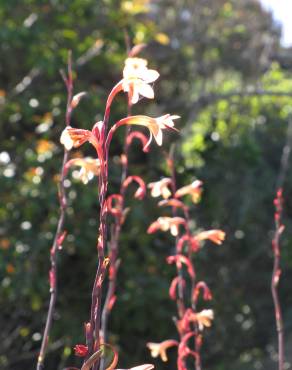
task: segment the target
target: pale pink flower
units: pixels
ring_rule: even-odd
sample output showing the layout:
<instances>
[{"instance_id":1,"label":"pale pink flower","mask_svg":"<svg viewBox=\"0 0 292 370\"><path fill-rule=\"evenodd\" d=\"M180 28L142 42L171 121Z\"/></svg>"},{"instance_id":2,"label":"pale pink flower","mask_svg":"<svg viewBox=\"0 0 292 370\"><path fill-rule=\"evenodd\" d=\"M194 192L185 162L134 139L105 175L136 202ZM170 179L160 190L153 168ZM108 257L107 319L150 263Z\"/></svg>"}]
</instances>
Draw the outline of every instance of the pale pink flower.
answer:
<instances>
[{"instance_id":1,"label":"pale pink flower","mask_svg":"<svg viewBox=\"0 0 292 370\"><path fill-rule=\"evenodd\" d=\"M73 147L76 148L80 146L87 141L88 141L93 145L98 148L99 144L96 137L95 137L91 131L83 129L73 128L70 126L66 126L66 127L62 132L60 139L60 143L63 144L66 149L67 150L71 150Z\"/></svg>"},{"instance_id":2,"label":"pale pink flower","mask_svg":"<svg viewBox=\"0 0 292 370\"><path fill-rule=\"evenodd\" d=\"M174 340L166 340L160 343L155 343L151 342L147 343L147 346L149 349L153 358L160 356L162 361L165 362L169 361L168 360L166 352L167 349L173 346L178 346L178 342Z\"/></svg>"},{"instance_id":3,"label":"pale pink flower","mask_svg":"<svg viewBox=\"0 0 292 370\"><path fill-rule=\"evenodd\" d=\"M202 188L201 187L203 183L199 180L196 180L189 185L188 185L181 188L176 191L175 196L179 198L185 195L191 195L193 203L197 203L199 200L202 192Z\"/></svg>"},{"instance_id":4,"label":"pale pink flower","mask_svg":"<svg viewBox=\"0 0 292 370\"><path fill-rule=\"evenodd\" d=\"M60 140L61 144L65 145L66 150L70 150L73 148L77 148L87 142L88 142L94 146L97 152L98 157L100 160L102 165L101 168L103 167L104 159L101 142L102 137L101 136L104 127L102 126L105 124L101 121L94 124L92 131L84 129L74 128L70 126L66 126L61 135Z\"/></svg>"},{"instance_id":5,"label":"pale pink flower","mask_svg":"<svg viewBox=\"0 0 292 370\"><path fill-rule=\"evenodd\" d=\"M83 158L74 158L70 160L66 163L66 167L73 166L79 166L80 168L79 177L81 181L85 184L87 184L94 176L98 176L100 173L100 160L89 157L85 157Z\"/></svg>"},{"instance_id":6,"label":"pale pink flower","mask_svg":"<svg viewBox=\"0 0 292 370\"><path fill-rule=\"evenodd\" d=\"M162 144L163 136L162 129L168 129L176 131L178 130L174 126L173 120L180 118L180 116L167 114L160 117L154 118L146 116L141 115L131 116L124 119L120 121L120 125L121 124L142 125L148 128L150 132L150 137L148 142L144 148L144 150L150 145L153 136L158 145L161 146Z\"/></svg>"},{"instance_id":7,"label":"pale pink flower","mask_svg":"<svg viewBox=\"0 0 292 370\"><path fill-rule=\"evenodd\" d=\"M219 245L223 244L222 243L225 239L225 235L226 235L224 231L216 229L213 230L205 231L204 231L196 235L195 238L199 241L208 239L214 243Z\"/></svg>"},{"instance_id":8,"label":"pale pink flower","mask_svg":"<svg viewBox=\"0 0 292 370\"><path fill-rule=\"evenodd\" d=\"M158 206L170 206L176 208L183 208L183 209L187 207L180 201L178 199L172 198L173 199L163 200L158 203Z\"/></svg>"},{"instance_id":9,"label":"pale pink flower","mask_svg":"<svg viewBox=\"0 0 292 370\"><path fill-rule=\"evenodd\" d=\"M158 219L149 226L147 232L151 234L159 230L166 231L170 230L170 232L173 236L177 236L179 233L179 225L184 225L186 220L180 217L159 217Z\"/></svg>"},{"instance_id":10,"label":"pale pink flower","mask_svg":"<svg viewBox=\"0 0 292 370\"><path fill-rule=\"evenodd\" d=\"M189 321L192 321L197 322L199 329L199 330L203 330L205 326L206 327L210 327L214 318L214 313L212 309L205 309L197 313L191 312L190 312L188 317Z\"/></svg>"},{"instance_id":11,"label":"pale pink flower","mask_svg":"<svg viewBox=\"0 0 292 370\"><path fill-rule=\"evenodd\" d=\"M171 190L170 192L169 187L171 184L171 179L169 178L164 178L159 181L149 183L147 187L151 189L151 196L153 197L157 197L161 196L165 199L168 199L171 195Z\"/></svg>"}]
</instances>

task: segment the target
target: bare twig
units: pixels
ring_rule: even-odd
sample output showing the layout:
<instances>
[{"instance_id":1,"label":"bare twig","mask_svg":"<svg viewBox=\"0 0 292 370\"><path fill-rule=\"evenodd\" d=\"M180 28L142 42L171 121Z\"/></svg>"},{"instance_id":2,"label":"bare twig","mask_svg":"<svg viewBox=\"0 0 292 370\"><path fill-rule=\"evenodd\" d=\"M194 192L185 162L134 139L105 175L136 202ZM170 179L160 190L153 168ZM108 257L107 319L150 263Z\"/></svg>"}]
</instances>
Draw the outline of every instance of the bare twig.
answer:
<instances>
[{"instance_id":1,"label":"bare twig","mask_svg":"<svg viewBox=\"0 0 292 370\"><path fill-rule=\"evenodd\" d=\"M47 349L49 338L57 296L57 258L60 247L65 236L66 235L63 229L67 204L66 194L64 184L66 173L65 166L68 159L68 152L65 148L61 170L61 177L59 187L59 196L60 210L59 219L52 247L50 252L51 268L49 273L50 287L50 297L49 310L48 308L46 323L43 335L40 352L38 357L37 366L37 370L42 370L44 367L44 361ZM71 53L68 54L68 76L63 76L66 86L68 95L67 99L66 120L66 126L70 125L70 120L72 111L71 106L73 91L72 64L71 66Z\"/></svg>"},{"instance_id":2,"label":"bare twig","mask_svg":"<svg viewBox=\"0 0 292 370\"><path fill-rule=\"evenodd\" d=\"M178 282L178 296L176 301L179 320L180 318L181 320L185 312L184 296L183 279L183 275L182 270L177 267L177 274L180 278ZM174 159L175 148L175 144L172 144L171 148L170 149L169 154L166 159L167 160L167 164L171 175L171 187L172 195L174 198L174 195L177 189L176 178L175 164ZM173 217L177 217L177 209L174 207L172 207L172 213ZM177 245L179 238L177 235L175 244Z\"/></svg>"},{"instance_id":3,"label":"bare twig","mask_svg":"<svg viewBox=\"0 0 292 370\"><path fill-rule=\"evenodd\" d=\"M281 273L280 262L281 253L280 252L280 236L284 229L284 227L281 220L282 218L283 200L282 195L282 189L278 189L276 197L274 201L276 211L275 212L275 228L274 237L272 241L272 245L274 257L273 274L272 272L271 288L274 305L275 313L276 324L278 336L278 370L284 370L284 333L282 313L279 297L278 290L278 286L280 278Z\"/></svg>"},{"instance_id":4,"label":"bare twig","mask_svg":"<svg viewBox=\"0 0 292 370\"><path fill-rule=\"evenodd\" d=\"M115 297L115 293L117 281L117 276L119 264L118 256L119 252L119 245L120 235L123 221L123 217L122 213L119 217L115 217L114 224L112 228L111 239L109 245L109 251L111 267L112 272L109 277L109 281L105 300L102 312L101 321L101 330L104 342L107 342L107 332L108 318L110 314L112 307L111 302ZM125 195L126 189L123 184L128 174L128 160L129 144L127 140L128 135L130 131L130 126L128 126L125 133L124 140L124 149L121 158L123 158L122 163L122 170L120 186L120 193L121 197L120 206L123 211L125 201ZM127 116L130 116L132 112L132 106L129 96L128 99L128 103ZM130 50L129 39L127 34L125 31L125 36L128 54ZM105 365L104 357L101 360L100 369L103 370Z\"/></svg>"}]
</instances>

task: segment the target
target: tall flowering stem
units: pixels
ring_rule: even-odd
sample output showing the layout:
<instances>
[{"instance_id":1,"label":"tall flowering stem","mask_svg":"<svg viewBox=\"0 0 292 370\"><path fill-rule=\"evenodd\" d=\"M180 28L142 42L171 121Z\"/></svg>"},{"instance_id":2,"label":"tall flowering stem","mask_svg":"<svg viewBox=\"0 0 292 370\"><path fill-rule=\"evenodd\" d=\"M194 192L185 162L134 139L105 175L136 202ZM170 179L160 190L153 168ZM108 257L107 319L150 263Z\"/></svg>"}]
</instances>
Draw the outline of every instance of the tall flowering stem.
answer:
<instances>
[{"instance_id":1,"label":"tall flowering stem","mask_svg":"<svg viewBox=\"0 0 292 370\"><path fill-rule=\"evenodd\" d=\"M50 332L52 324L54 311L57 298L57 262L58 252L62 249L62 244L66 236L66 231L64 231L64 225L67 203L67 201L64 183L66 175L66 169L65 167L68 160L68 150L64 147L64 152L61 170L61 176L59 186L59 192L58 196L59 198L60 210L58 223L50 253L50 259L51 265L49 273L50 293L50 299L44 332L43 333L40 351L37 362L37 370L40 370L44 368L44 362L47 350ZM71 57L71 53L69 53L68 60L68 70L67 77L64 73L63 76L67 91L67 102L65 122L67 127L70 125L72 111L74 107L72 106L73 86L72 68Z\"/></svg>"},{"instance_id":2,"label":"tall flowering stem","mask_svg":"<svg viewBox=\"0 0 292 370\"><path fill-rule=\"evenodd\" d=\"M184 296L185 282L183 278L183 271L177 267L177 278L173 280L172 285L170 290L172 291L175 289L174 282L177 282L177 295L176 300L178 317L182 318L184 315L186 308L185 309ZM174 159L174 144L171 148L169 156L166 159L170 174L171 174L170 184L172 195L176 193L177 188L176 183L176 175ZM177 212L179 207L173 206L172 209L172 213L173 217L177 217ZM176 236L176 245L179 240L179 236ZM181 204L183 210L185 206ZM176 252L178 255L177 247Z\"/></svg>"},{"instance_id":3,"label":"tall flowering stem","mask_svg":"<svg viewBox=\"0 0 292 370\"><path fill-rule=\"evenodd\" d=\"M200 336L197 322L192 323L193 328L192 328L194 339L194 345L196 356L194 356L196 370L201 370L201 358L200 354L201 340L197 340L201 337ZM176 183L176 179L175 164L173 156L174 154L174 147L167 159L167 163L171 174L171 185L174 196L177 192ZM190 240L192 238L190 228L189 226L191 221L190 217L189 208L185 204L181 207L186 223L186 239ZM177 306L179 307L180 302L183 301L183 292L184 288L182 275L182 271L177 268L178 279L179 279L178 285L178 289ZM196 312L196 308L197 302L198 297L194 297L192 293L190 299L193 312ZM194 292L196 284L196 276L190 276L191 284L191 292ZM192 260L192 249L189 247L187 251L187 254L190 261ZM176 213L176 207L172 207L174 216ZM183 314L179 316L182 319L185 313L185 308ZM177 245L179 241L179 237L177 237L176 244ZM179 254L178 248L176 248L176 253ZM199 182L198 190L201 185ZM198 196L200 196L200 191L199 189ZM181 335L181 341L183 339Z\"/></svg>"},{"instance_id":4,"label":"tall flowering stem","mask_svg":"<svg viewBox=\"0 0 292 370\"><path fill-rule=\"evenodd\" d=\"M127 137L130 131L130 126L127 126L125 134L123 155L122 153L121 157L121 161L122 169L120 189L119 196L119 207L121 211L116 214L114 218L114 223L111 229L111 235L109 245L109 253L111 264L110 268L109 281L105 300L102 312L101 323L101 331L103 339L106 343L107 340L107 330L108 318L116 300L116 295L115 295L117 280L117 275L119 264L118 256L119 250L119 242L122 225L124 216L123 212L125 201L125 189L123 185L128 173L128 156L129 146L127 141ZM128 101L128 112L127 116L131 116L131 111L132 105L129 98ZM101 369L103 369L104 364L102 360L101 365Z\"/></svg>"},{"instance_id":5,"label":"tall flowering stem","mask_svg":"<svg viewBox=\"0 0 292 370\"><path fill-rule=\"evenodd\" d=\"M274 257L274 261L271 284L271 288L274 306L275 314L276 325L278 336L278 370L284 370L284 331L282 313L279 297L278 290L278 286L280 278L281 272L280 261L281 257L280 242L280 236L284 230L284 226L282 223L283 201L282 190L280 187L277 192L274 200L275 212L274 216L275 224L275 229L274 236L272 242L272 248Z\"/></svg>"},{"instance_id":6,"label":"tall flowering stem","mask_svg":"<svg viewBox=\"0 0 292 370\"><path fill-rule=\"evenodd\" d=\"M190 227L191 223L189 208L186 203L182 200L186 195L190 195L194 203L198 202L200 198L202 190L202 181L196 180L191 184L178 189L176 185L175 167L172 155L167 158L167 162L170 170L171 178L166 178L148 185L151 189L151 194L155 197L161 196L165 199L157 203L160 207L172 207L172 217L160 217L148 227L148 233L152 233L159 230L164 231L169 231L176 238L175 247L175 254L167 257L167 264L176 264L176 270L177 274L171 282L169 290L169 295L172 300L176 301L177 309L177 315L175 322L179 336L179 341L169 339L160 343L147 343L153 357L160 356L163 361L167 361L166 350L173 346L177 346L177 366L178 370L186 370L188 361L193 360L196 370L201 370L201 359L202 333L204 328L210 326L214 316L212 309L205 309L198 311L197 307L201 300L209 301L213 298L210 290L204 281L198 281L196 272L193 263L193 259L202 247L201 242L205 240L210 240L216 244L221 244L225 237L225 233L221 230L211 230L193 234ZM190 291L190 296L188 296L188 291ZM187 283L190 289L187 289Z\"/></svg>"},{"instance_id":7,"label":"tall flowering stem","mask_svg":"<svg viewBox=\"0 0 292 370\"><path fill-rule=\"evenodd\" d=\"M126 210L124 210L125 192L130 183L134 182L138 184L138 188L134 196L141 200L146 192L144 181L139 176L128 176L128 150L132 139L137 138L142 142L144 151L148 150L153 136L158 145L162 145L163 129L175 130L173 120L179 117L167 114L156 118L145 116L131 116L131 106L137 103L141 95L151 99L155 96L153 90L149 84L155 81L159 75L157 71L147 69L147 60L136 58L132 54L126 61L122 80L116 84L109 94L105 107L104 120L94 124L91 130L80 129L67 126L63 132L60 140L67 150L79 147L87 142L95 148L97 159L80 158L71 160L66 163L66 171L72 165L81 166L81 177L85 184L92 175L98 175L98 188L100 209L97 248L97 269L92 290L90 316L89 320L85 325L85 331L86 345L81 344L75 345L75 354L84 358L82 370L92 370L104 369L104 362L102 358L102 346L106 346L105 340L108 316L114 303L118 264L118 244L121 227L126 215ZM120 194L108 195L108 169L110 144L118 127L131 125L145 126L149 131L150 135L149 141L141 132L126 130L125 149L122 164L122 176ZM116 96L120 91L128 94L128 116L121 119L109 128L111 106ZM103 308L102 303L103 282L106 277L109 265L109 285ZM108 230L108 215L112 215L115 219L114 225L110 230L111 235L109 244L107 238ZM109 366L109 370L113 369L114 365Z\"/></svg>"},{"instance_id":8,"label":"tall flowering stem","mask_svg":"<svg viewBox=\"0 0 292 370\"><path fill-rule=\"evenodd\" d=\"M109 211L114 218L111 230L110 240L108 244L110 262L111 264L109 271L109 281L105 301L103 306L101 322L101 330L103 341L107 342L107 333L108 319L111 312L116 301L116 290L118 269L121 261L118 259L119 251L120 233L121 235L122 226L126 216L127 210L125 210L125 199L127 187L133 180L137 182L139 186L135 196L138 200L143 198L146 192L144 189L145 185L142 179L136 176L128 176L129 149L133 139L140 139L144 149L147 143L147 139L145 135L138 131L131 131L131 126L127 126L125 133L123 151L120 158L121 166L122 167L119 194L112 195L110 199L116 198L118 201L118 208L115 213L112 208ZM128 98L127 117L130 117L132 113L132 108L133 104L129 93ZM101 361L101 369L105 368L103 358ZM131 58L132 49L129 53L129 58ZM143 151L149 151L147 149Z\"/></svg>"}]
</instances>

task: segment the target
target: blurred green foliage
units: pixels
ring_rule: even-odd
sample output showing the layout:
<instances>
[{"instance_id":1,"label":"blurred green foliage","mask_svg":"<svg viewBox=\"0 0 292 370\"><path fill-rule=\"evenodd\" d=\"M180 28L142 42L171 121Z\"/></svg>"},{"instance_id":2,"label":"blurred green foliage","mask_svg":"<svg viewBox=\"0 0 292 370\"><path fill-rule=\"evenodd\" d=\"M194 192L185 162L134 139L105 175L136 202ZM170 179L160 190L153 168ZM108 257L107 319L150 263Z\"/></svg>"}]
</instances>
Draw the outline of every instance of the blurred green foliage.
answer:
<instances>
[{"instance_id":1,"label":"blurred green foliage","mask_svg":"<svg viewBox=\"0 0 292 370\"><path fill-rule=\"evenodd\" d=\"M291 116L291 65L283 62L279 28L255 0L157 0L49 0L12 0L0 2L1 31L0 36L0 127L1 133L0 172L1 186L0 225L1 330L0 369L18 370L33 368L39 347L48 300L49 251L58 218L57 183L62 154L59 137L64 125L66 94L59 70L66 68L68 49L73 51L75 78L75 92L88 91L88 95L80 104L73 117L73 126L88 128L101 117L108 92L120 78L126 52L125 35L135 43L147 42L148 46L143 55L149 59L151 67L159 70L162 79L155 85L156 103L144 101L134 108L136 112L158 115L168 111L182 116L180 137L168 134L163 151L153 145L150 155L142 153L139 145L134 145L130 157L130 172L144 177L146 182L153 181L168 173L162 156L172 142L176 140L178 183L182 186L197 177L205 182L205 192L201 203L192 213L195 228L223 228L229 237L221 248L206 245L196 263L198 275L207 281L213 291L216 317L213 328L207 332L203 353L204 366L209 369L258 369L272 352L275 341L275 329L272 304L269 289L272 261L270 246L273 226L273 198L280 167L282 151L287 139L287 124ZM129 196L128 202L131 208L121 240L122 265L119 272L118 297L110 322L111 341L120 349L120 365L124 367L152 361L145 347L147 341L159 341L177 335L172 320L175 308L168 298L168 286L173 274L172 267L165 265L165 258L173 249L173 240L165 234L146 235L147 226L160 214L155 202L149 198L139 204ZM69 233L59 259L59 295L51 339L52 349L47 358L46 369L62 369L66 366L77 366L81 362L72 355L72 346L83 341L83 324L88 318L91 288L96 267L95 252L98 212L96 183L92 181L85 187L72 177L67 183L69 203L66 227ZM286 230L283 239L283 276L280 289L288 337L292 323L292 306L289 282L292 276L291 231L291 176L288 170L284 193L286 201L285 216ZM122 150L122 130L112 145L110 192L117 191L120 169L116 159ZM125 115L125 100L122 96L114 106L113 119ZM175 369L175 353L170 353L170 364L165 365L155 360L157 369ZM93 154L89 146L84 148L84 154ZM270 92L257 94L252 91Z\"/></svg>"}]
</instances>

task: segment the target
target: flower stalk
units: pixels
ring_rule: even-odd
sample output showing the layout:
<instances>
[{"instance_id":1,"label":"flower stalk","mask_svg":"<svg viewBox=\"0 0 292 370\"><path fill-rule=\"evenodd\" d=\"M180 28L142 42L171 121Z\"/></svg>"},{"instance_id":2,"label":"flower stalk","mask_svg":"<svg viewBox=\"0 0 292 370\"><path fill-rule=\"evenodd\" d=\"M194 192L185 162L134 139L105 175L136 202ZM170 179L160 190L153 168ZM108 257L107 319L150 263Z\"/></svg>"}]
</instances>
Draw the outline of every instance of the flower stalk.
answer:
<instances>
[{"instance_id":1,"label":"flower stalk","mask_svg":"<svg viewBox=\"0 0 292 370\"><path fill-rule=\"evenodd\" d=\"M66 236L66 232L64 230L64 226L67 203L67 199L64 184L66 173L66 164L68 160L68 151L65 147L61 169L61 176L59 186L59 194L58 194L60 209L58 223L50 253L50 261L51 265L49 273L50 291L50 300L46 320L45 328L43 333L40 351L38 357L36 370L42 370L44 367L44 362L47 350L49 339L57 297L57 279L58 275L57 266L57 260L59 251L61 250L62 244ZM62 74L67 91L67 103L65 120L66 126L70 126L71 117L73 109L72 105L73 87L72 65L71 58L71 53L68 54L68 69L67 76Z\"/></svg>"},{"instance_id":2,"label":"flower stalk","mask_svg":"<svg viewBox=\"0 0 292 370\"><path fill-rule=\"evenodd\" d=\"M155 81L159 75L157 71L147 69L147 61L139 58L130 57L125 60L124 78L114 86L108 97L104 114L104 120L96 123L91 130L73 128L68 124L61 136L60 140L67 150L79 147L87 142L91 144L96 150L96 159L81 158L68 160L64 166L64 173L73 165L81 166L81 179L85 184L95 174L98 178L98 197L100 208L97 247L97 269L92 290L90 315L89 320L85 325L85 331L86 345L80 344L74 347L76 355L84 358L82 369L105 370L104 359L100 351L102 346L109 346L106 342L108 317L115 302L115 293L118 267L119 263L118 256L120 231L126 215L124 207L126 188L133 182L139 185L134 197L142 200L146 192L146 188L142 179L137 176L128 176L128 153L131 142L135 137L142 142L144 152L148 149L153 136L158 145L162 145L163 129L175 130L173 120L179 117L168 114L157 118L145 116L131 116L132 105L138 102L139 96L143 96L152 99L154 95L153 88L148 84ZM108 195L108 169L110 144L116 130L122 125L127 125L124 144L124 152L122 156L122 176L119 194ZM128 112L127 117L121 119L109 128L111 106L117 94L124 91L128 98ZM130 132L130 125L139 125L148 128L150 135L149 141L141 132ZM103 295L103 283L107 275L109 265L109 279L108 290L104 300ZM110 239L108 243L108 215L113 215L115 221L110 230ZM75 97L74 104L82 97L82 92ZM153 365L141 365L141 369L145 367L150 369ZM110 370L115 368L115 364L106 369Z\"/></svg>"},{"instance_id":3,"label":"flower stalk","mask_svg":"<svg viewBox=\"0 0 292 370\"><path fill-rule=\"evenodd\" d=\"M104 304L102 314L102 318L101 329L104 341L107 342L107 330L108 318L116 300L116 295L115 295L117 280L117 275L120 262L118 259L119 247L119 242L121 230L123 222L123 212L125 201L125 195L126 189L123 185L127 177L128 173L128 156L130 143L127 139L130 132L130 125L126 129L124 140L124 145L123 152L121 156L122 160L121 161L122 169L120 187L119 196L120 194L119 206L122 211L114 220L114 223L111 230L111 238L109 244L109 252L111 264L110 270L108 287ZM127 117L131 116L132 110L132 104L128 96L128 102Z\"/></svg>"},{"instance_id":4,"label":"flower stalk","mask_svg":"<svg viewBox=\"0 0 292 370\"><path fill-rule=\"evenodd\" d=\"M197 203L200 198L202 190L202 182L198 180L177 190L174 160L172 152L167 158L167 162L171 176L170 178L164 178L158 182L148 184L151 189L152 196L156 197L160 195L165 199L157 204L164 207L169 206L172 208L172 217L160 217L148 227L148 233L152 233L159 230L164 231L169 231L175 237L176 253L167 257L167 263L176 265L176 275L170 284L169 295L172 300L176 301L177 311L177 316L174 320L179 336L179 340L177 343L177 366L178 370L187 370L188 361L192 358L196 370L201 370L202 366L200 353L202 344L202 332L205 327L210 327L214 316L212 309L196 310L200 299L207 301L212 300L212 295L206 283L202 281L197 281L196 271L193 265L193 257L201 248L201 241L206 239L210 240L216 244L221 244L225 237L225 233L220 230L212 230L206 231L193 235L191 229L191 220L188 206L179 198L190 195L193 202ZM148 343L147 346L151 350L152 356L159 354L164 362L166 358L165 353L166 343L173 343L173 340L169 340L159 343ZM188 289L185 288L189 284L190 296L187 295ZM180 211L182 217L177 217Z\"/></svg>"},{"instance_id":5,"label":"flower stalk","mask_svg":"<svg viewBox=\"0 0 292 370\"><path fill-rule=\"evenodd\" d=\"M111 263L109 274L109 279L107 291L102 313L101 324L101 331L104 342L107 342L107 333L108 319L111 311L116 301L116 290L118 269L121 261L118 259L119 251L119 244L122 227L125 218L126 212L124 209L126 192L127 188L132 181L138 183L139 187L135 194L135 198L142 199L144 198L146 191L144 191L145 184L141 178L137 176L128 176L129 168L129 149L133 139L139 139L143 146L144 152L148 151L147 145L148 141L145 135L138 131L131 131L131 126L129 125L126 129L124 139L123 153L121 155L121 162L122 168L119 194L114 195L118 201L118 208L117 212L111 212L114 217L114 221L111 230L111 235L109 245L109 256ZM137 101L133 100L133 88L131 85L131 71L127 70L132 63L132 58L128 57L123 74L125 79L120 82L122 83L116 85L115 89L120 91L122 86L124 86L126 92L128 92L128 96L127 117L121 120L113 126L109 132L106 145L109 146L113 134L117 128L129 120L132 115L132 110L133 104ZM104 359L102 359L100 368L104 370ZM107 100L107 107L108 107L111 97ZM106 112L109 112L110 108L106 108ZM128 83L125 81L128 75ZM153 97L151 94L151 98L155 97L153 91ZM134 71L135 76L139 75L135 72ZM131 49L129 55L132 53Z\"/></svg>"},{"instance_id":6,"label":"flower stalk","mask_svg":"<svg viewBox=\"0 0 292 370\"><path fill-rule=\"evenodd\" d=\"M271 283L271 287L272 295L274 306L276 326L278 337L278 370L284 370L284 330L282 312L278 291L278 287L280 279L281 271L280 262L281 258L280 241L280 236L284 230L284 226L282 223L283 201L282 190L280 187L277 192L274 200L275 212L274 216L275 226L274 236L272 242L272 247L274 259L272 276Z\"/></svg>"}]
</instances>

